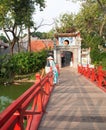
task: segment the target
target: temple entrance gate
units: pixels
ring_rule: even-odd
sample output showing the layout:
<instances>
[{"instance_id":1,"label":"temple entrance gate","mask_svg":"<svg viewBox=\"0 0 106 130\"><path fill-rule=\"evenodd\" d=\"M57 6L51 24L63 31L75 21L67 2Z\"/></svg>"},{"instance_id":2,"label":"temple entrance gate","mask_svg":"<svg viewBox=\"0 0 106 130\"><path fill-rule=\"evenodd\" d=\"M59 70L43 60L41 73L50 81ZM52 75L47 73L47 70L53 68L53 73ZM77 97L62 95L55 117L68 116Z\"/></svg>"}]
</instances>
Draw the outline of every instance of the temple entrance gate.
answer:
<instances>
[{"instance_id":1,"label":"temple entrance gate","mask_svg":"<svg viewBox=\"0 0 106 130\"><path fill-rule=\"evenodd\" d=\"M54 59L57 64L59 64L60 69L62 67L69 66L74 67L76 68L79 62L80 64L81 60L81 40L79 32L77 33L65 33L57 34L56 36L56 40L57 42L55 43L54 50Z\"/></svg>"}]
</instances>

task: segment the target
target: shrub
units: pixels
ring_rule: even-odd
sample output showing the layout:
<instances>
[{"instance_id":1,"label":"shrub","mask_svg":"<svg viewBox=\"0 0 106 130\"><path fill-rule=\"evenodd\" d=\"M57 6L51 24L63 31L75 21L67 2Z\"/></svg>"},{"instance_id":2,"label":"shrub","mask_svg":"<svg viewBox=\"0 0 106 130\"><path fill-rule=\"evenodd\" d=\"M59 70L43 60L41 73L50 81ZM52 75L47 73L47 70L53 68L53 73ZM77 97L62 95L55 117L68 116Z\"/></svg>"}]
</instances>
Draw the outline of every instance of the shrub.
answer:
<instances>
[{"instance_id":1,"label":"shrub","mask_svg":"<svg viewBox=\"0 0 106 130\"><path fill-rule=\"evenodd\" d=\"M31 52L32 53L28 52L26 52L28 53L24 52L14 55L11 60L12 60L12 62L16 68L15 70L16 74L26 74L35 72L39 70L45 66L46 59L46 55L47 56L45 51L42 51L37 53Z\"/></svg>"},{"instance_id":2,"label":"shrub","mask_svg":"<svg viewBox=\"0 0 106 130\"><path fill-rule=\"evenodd\" d=\"M96 49L92 49L90 54L92 61L92 63L96 63L94 62L99 63L100 56L99 58L100 54L100 53L98 49L99 48L94 48Z\"/></svg>"},{"instance_id":3,"label":"shrub","mask_svg":"<svg viewBox=\"0 0 106 130\"><path fill-rule=\"evenodd\" d=\"M106 68L106 52L99 52L101 51L97 48L91 50L91 55L92 63L95 65L102 65L105 70Z\"/></svg>"},{"instance_id":4,"label":"shrub","mask_svg":"<svg viewBox=\"0 0 106 130\"><path fill-rule=\"evenodd\" d=\"M4 83L8 82L12 82L14 78L14 74L15 70L14 72L14 66L12 62L11 64L11 56L9 55L3 55L5 56L1 56L0 59L0 83L2 83L6 82Z\"/></svg>"},{"instance_id":5,"label":"shrub","mask_svg":"<svg viewBox=\"0 0 106 130\"><path fill-rule=\"evenodd\" d=\"M37 53L31 52L32 53L28 52L22 52L20 53L12 55L14 56L7 55L0 57L0 83L13 81L14 77L16 74L20 74L23 75L21 74L35 73L45 66L46 62L47 52L43 50L43 51Z\"/></svg>"}]
</instances>

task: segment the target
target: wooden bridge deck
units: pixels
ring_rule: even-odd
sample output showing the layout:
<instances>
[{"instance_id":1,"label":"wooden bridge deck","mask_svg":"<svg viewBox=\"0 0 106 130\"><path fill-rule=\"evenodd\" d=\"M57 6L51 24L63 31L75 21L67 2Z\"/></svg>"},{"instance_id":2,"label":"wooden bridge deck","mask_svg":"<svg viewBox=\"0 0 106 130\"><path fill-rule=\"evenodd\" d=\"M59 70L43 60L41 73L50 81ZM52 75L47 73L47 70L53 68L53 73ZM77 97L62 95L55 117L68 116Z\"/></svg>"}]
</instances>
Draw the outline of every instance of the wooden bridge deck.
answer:
<instances>
[{"instance_id":1,"label":"wooden bridge deck","mask_svg":"<svg viewBox=\"0 0 106 130\"><path fill-rule=\"evenodd\" d=\"M73 69L69 67L66 68L62 69L61 70L61 74L59 78L60 78L60 84L56 86L55 87L50 99L49 103L46 110L47 113L45 113L38 130L106 130L106 93L104 92L99 88L87 79L81 75L79 74Z\"/></svg>"}]
</instances>

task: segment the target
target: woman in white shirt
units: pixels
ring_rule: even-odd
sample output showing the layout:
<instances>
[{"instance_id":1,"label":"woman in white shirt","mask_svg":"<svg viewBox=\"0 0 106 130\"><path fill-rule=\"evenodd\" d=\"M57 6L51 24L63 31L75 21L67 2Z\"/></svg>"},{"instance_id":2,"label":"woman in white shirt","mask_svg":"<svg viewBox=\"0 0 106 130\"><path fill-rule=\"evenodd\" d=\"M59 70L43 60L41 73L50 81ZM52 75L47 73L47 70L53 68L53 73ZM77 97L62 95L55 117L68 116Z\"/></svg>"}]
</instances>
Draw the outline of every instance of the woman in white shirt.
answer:
<instances>
[{"instance_id":1,"label":"woman in white shirt","mask_svg":"<svg viewBox=\"0 0 106 130\"><path fill-rule=\"evenodd\" d=\"M58 71L56 67L55 63L53 59L54 58L50 56L46 59L49 61L50 65L50 66L52 69L54 76L54 78L53 83L56 84L58 83Z\"/></svg>"}]
</instances>

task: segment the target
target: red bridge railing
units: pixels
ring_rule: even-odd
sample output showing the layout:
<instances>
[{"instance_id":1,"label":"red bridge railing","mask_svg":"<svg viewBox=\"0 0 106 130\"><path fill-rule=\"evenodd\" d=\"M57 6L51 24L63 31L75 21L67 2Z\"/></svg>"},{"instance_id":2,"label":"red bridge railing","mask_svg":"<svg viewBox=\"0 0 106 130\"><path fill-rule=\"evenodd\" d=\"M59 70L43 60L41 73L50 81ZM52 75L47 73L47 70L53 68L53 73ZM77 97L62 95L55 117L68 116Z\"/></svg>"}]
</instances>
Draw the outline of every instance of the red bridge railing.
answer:
<instances>
[{"instance_id":1,"label":"red bridge railing","mask_svg":"<svg viewBox=\"0 0 106 130\"><path fill-rule=\"evenodd\" d=\"M53 74L51 70L43 79L40 79L40 75L38 73L36 76L36 83L32 86L22 95L17 99L6 109L1 113L0 114L0 130L37 130L42 117L44 112L51 93L53 88Z\"/></svg>"},{"instance_id":2,"label":"red bridge railing","mask_svg":"<svg viewBox=\"0 0 106 130\"><path fill-rule=\"evenodd\" d=\"M105 72L102 68L102 66L100 66L97 68L88 67L90 66L88 65L85 67L81 65L78 65L78 73L79 73L90 79L91 81L97 83L95 84L101 88L106 92L106 70Z\"/></svg>"}]
</instances>

